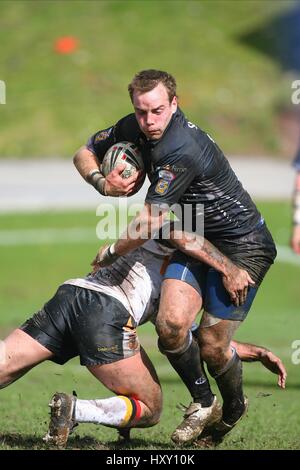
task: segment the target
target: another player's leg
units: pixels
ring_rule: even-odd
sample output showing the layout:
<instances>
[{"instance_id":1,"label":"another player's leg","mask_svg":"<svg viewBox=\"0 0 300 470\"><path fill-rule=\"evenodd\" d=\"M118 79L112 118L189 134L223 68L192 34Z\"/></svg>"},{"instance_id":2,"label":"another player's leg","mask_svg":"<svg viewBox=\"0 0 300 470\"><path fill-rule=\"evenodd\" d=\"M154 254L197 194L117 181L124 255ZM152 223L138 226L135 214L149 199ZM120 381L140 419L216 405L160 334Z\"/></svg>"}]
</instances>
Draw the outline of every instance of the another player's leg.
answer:
<instances>
[{"instance_id":1,"label":"another player's leg","mask_svg":"<svg viewBox=\"0 0 300 470\"><path fill-rule=\"evenodd\" d=\"M100 423L119 428L134 427L149 427L158 423L162 409L162 396L160 384L154 367L146 353L141 346L141 352L130 358L111 364L100 366L89 367L90 372L109 389L121 397L121 402L117 402L118 396L108 399L103 409L99 408L99 417L104 422ZM114 409L114 402L119 411L112 417L108 416L110 409L110 402ZM83 402L83 409L78 408L78 417L80 421L81 412L84 418L85 407Z\"/></svg>"},{"instance_id":2,"label":"another player's leg","mask_svg":"<svg viewBox=\"0 0 300 470\"><path fill-rule=\"evenodd\" d=\"M162 396L159 381L153 366L142 347L140 352L129 358L108 364L93 366L87 366L91 373L103 384L118 396L105 399L82 400L64 393L56 393L53 397L51 403L51 418L46 441L51 442L61 448L65 447L70 432L76 423L94 423L116 428L128 434L131 427L149 427L155 425L159 420L162 407Z\"/></svg>"},{"instance_id":3,"label":"another player's leg","mask_svg":"<svg viewBox=\"0 0 300 470\"><path fill-rule=\"evenodd\" d=\"M21 377L33 367L42 362L53 357L53 353L26 333L20 329L16 329L3 341L1 342L0 355L0 388L4 388L12 383Z\"/></svg>"},{"instance_id":4,"label":"another player's leg","mask_svg":"<svg viewBox=\"0 0 300 470\"><path fill-rule=\"evenodd\" d=\"M156 328L159 335L159 348L167 356L169 361L185 384L192 395L193 401L186 411L184 420L177 428L170 438L176 443L187 443L195 439L202 431L205 425L211 421L215 422L215 414L219 414L220 407L211 391L209 383L201 363L199 349L189 330L202 304L202 299L199 293L195 288L183 281L174 278L184 267L178 264L175 268L176 272L172 272L169 267L165 276L173 277L164 280L161 297L160 307L156 322Z\"/></svg>"},{"instance_id":5,"label":"another player's leg","mask_svg":"<svg viewBox=\"0 0 300 470\"><path fill-rule=\"evenodd\" d=\"M223 413L222 420L215 428L215 439L220 438L232 429L246 412L247 406L247 401L244 396L242 382L242 363L235 349L231 348L230 344L232 337L240 322L228 320L222 320L208 328L200 328L199 336L201 355L207 366L210 373L215 379L223 399ZM206 312L203 318L208 317Z\"/></svg>"},{"instance_id":6,"label":"another player's leg","mask_svg":"<svg viewBox=\"0 0 300 470\"><path fill-rule=\"evenodd\" d=\"M209 373L215 378L217 384L223 399L223 414L222 421L219 426L219 433L216 432L216 439L223 436L235 426L235 425L246 412L247 404L243 393L242 380L242 363L236 351L232 349L230 344L236 330L247 315L257 292L257 287L250 287L248 291L245 303L241 306L237 307L231 302L228 294L223 284L221 275L213 269L209 269L206 280L206 286L204 308L205 311L201 320L199 331L199 344L202 359L206 362Z\"/></svg>"}]
</instances>

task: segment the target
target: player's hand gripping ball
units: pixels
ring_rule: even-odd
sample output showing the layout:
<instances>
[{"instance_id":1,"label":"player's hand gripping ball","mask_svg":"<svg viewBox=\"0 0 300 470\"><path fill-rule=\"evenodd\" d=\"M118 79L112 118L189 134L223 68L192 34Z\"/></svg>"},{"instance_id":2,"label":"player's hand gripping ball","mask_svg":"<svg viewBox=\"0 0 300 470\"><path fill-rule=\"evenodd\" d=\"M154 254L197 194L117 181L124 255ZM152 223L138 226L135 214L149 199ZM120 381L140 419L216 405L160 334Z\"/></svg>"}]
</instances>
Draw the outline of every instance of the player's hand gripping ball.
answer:
<instances>
[{"instance_id":1,"label":"player's hand gripping ball","mask_svg":"<svg viewBox=\"0 0 300 470\"><path fill-rule=\"evenodd\" d=\"M121 164L125 164L126 166L121 175L124 178L128 178L134 174L135 172L140 171L141 173L136 186L130 196L137 193L141 188L144 182L146 174L145 172L144 165L141 153L137 146L133 143L123 141L125 142L119 142L110 147L106 153L103 159L102 164L102 172L105 177L116 167Z\"/></svg>"}]
</instances>

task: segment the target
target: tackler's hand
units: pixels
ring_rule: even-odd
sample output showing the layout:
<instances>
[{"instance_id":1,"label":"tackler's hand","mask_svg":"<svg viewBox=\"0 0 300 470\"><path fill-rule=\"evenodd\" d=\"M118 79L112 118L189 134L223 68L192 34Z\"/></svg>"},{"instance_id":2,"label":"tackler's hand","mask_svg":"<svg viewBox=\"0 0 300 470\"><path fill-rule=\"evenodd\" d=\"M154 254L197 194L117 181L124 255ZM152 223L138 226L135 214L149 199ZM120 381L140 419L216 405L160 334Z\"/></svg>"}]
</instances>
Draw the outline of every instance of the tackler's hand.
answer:
<instances>
[{"instance_id":1,"label":"tackler's hand","mask_svg":"<svg viewBox=\"0 0 300 470\"><path fill-rule=\"evenodd\" d=\"M93 273L97 272L100 268L111 265L112 264L118 259L119 255L115 252L114 245L115 244L111 245L105 245L99 249L99 250L95 258L92 262L91 264L93 267Z\"/></svg>"}]
</instances>

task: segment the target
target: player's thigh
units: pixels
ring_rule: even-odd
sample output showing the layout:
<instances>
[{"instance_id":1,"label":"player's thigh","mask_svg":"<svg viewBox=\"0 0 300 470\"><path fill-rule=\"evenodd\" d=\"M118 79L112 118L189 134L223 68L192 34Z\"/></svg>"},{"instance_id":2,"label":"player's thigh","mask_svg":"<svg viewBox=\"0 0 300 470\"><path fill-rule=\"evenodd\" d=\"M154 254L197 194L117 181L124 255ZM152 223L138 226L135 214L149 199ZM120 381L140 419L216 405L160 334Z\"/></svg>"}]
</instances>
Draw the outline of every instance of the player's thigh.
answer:
<instances>
[{"instance_id":1,"label":"player's thigh","mask_svg":"<svg viewBox=\"0 0 300 470\"><path fill-rule=\"evenodd\" d=\"M189 328L202 306L202 299L198 291L194 287L183 281L175 279L164 279L162 286L159 310L157 317L158 325L161 319L168 320L172 323L182 324Z\"/></svg>"},{"instance_id":2,"label":"player's thigh","mask_svg":"<svg viewBox=\"0 0 300 470\"><path fill-rule=\"evenodd\" d=\"M203 264L193 259L176 250L164 274L164 279L162 285L160 305L158 317L158 321L163 318L175 323L178 323L190 327L191 323L202 306L202 292L205 285L206 274L207 270Z\"/></svg>"},{"instance_id":3,"label":"player's thigh","mask_svg":"<svg viewBox=\"0 0 300 470\"><path fill-rule=\"evenodd\" d=\"M53 353L50 351L29 335L20 329L15 329L1 344L1 351L0 366L4 367L8 373L15 373L18 371L27 370L45 360L53 358Z\"/></svg>"},{"instance_id":4,"label":"player's thigh","mask_svg":"<svg viewBox=\"0 0 300 470\"><path fill-rule=\"evenodd\" d=\"M143 402L150 407L161 407L162 399L161 387L154 367L145 351L141 348L139 352L131 357L107 364L92 366L87 366L91 373L104 385L109 389L119 395L133 396Z\"/></svg>"}]
</instances>

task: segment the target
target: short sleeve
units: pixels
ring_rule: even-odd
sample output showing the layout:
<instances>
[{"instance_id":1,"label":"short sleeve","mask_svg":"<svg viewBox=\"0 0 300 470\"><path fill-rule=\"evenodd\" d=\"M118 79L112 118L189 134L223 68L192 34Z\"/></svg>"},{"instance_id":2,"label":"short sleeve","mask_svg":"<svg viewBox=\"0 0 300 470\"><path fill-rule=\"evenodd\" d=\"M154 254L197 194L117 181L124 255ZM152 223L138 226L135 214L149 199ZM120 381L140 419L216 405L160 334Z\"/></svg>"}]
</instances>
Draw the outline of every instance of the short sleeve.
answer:
<instances>
[{"instance_id":1,"label":"short sleeve","mask_svg":"<svg viewBox=\"0 0 300 470\"><path fill-rule=\"evenodd\" d=\"M114 125L108 128L101 130L97 132L89 138L86 145L89 150L94 153L100 162L101 163L107 150L113 145L118 142L124 141L135 142L139 131L138 125L134 113L126 116L121 119Z\"/></svg>"},{"instance_id":2,"label":"short sleeve","mask_svg":"<svg viewBox=\"0 0 300 470\"><path fill-rule=\"evenodd\" d=\"M96 155L99 161L102 162L104 156L108 149L117 141L116 138L115 125L106 129L97 132L89 138L86 145L89 150Z\"/></svg>"}]
</instances>

